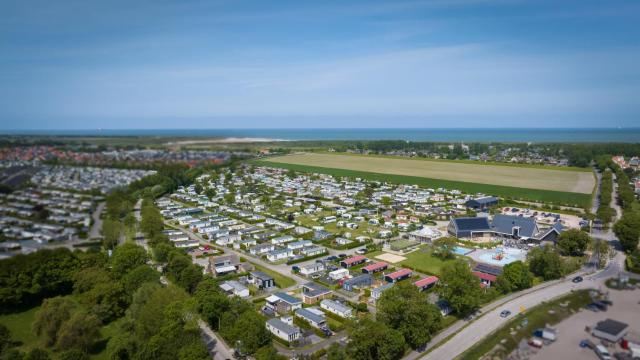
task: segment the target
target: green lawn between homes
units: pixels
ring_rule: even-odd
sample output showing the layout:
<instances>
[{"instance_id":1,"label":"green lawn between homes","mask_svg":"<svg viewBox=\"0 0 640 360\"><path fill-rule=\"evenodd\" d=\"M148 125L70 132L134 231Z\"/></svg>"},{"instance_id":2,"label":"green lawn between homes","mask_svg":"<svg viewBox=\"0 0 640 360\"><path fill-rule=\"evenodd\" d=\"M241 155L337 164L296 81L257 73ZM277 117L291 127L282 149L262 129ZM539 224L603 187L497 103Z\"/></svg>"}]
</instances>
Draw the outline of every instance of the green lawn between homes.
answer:
<instances>
[{"instance_id":1,"label":"green lawn between homes","mask_svg":"<svg viewBox=\"0 0 640 360\"><path fill-rule=\"evenodd\" d=\"M34 348L38 348L45 349L42 345L41 340L32 330L32 326L36 312L41 308L37 306L21 312L3 315L0 316L0 323L8 328L13 340L21 344L18 349L26 352ZM118 319L104 326L100 329L101 337L96 343L90 353L90 358L97 360L104 360L108 359L107 352L105 351L108 340L118 332Z\"/></svg>"},{"instance_id":2,"label":"green lawn between homes","mask_svg":"<svg viewBox=\"0 0 640 360\"><path fill-rule=\"evenodd\" d=\"M461 360L468 360L479 359L491 351L490 358L504 358L516 348L521 340L531 338L534 330L543 327L547 324L553 325L558 323L576 312L591 301L589 294L587 290L582 290L570 294L557 299L551 302L541 304L535 307L530 309L523 314L518 314L514 318L499 329L491 334L483 341L477 344L457 358ZM520 325L525 317L529 323L525 326ZM568 302L568 305L563 307L560 304ZM512 329L516 332L511 336Z\"/></svg>"},{"instance_id":3,"label":"green lawn between homes","mask_svg":"<svg viewBox=\"0 0 640 360\"><path fill-rule=\"evenodd\" d=\"M406 267L418 272L431 275L439 275L443 266L448 263L455 261L454 259L444 260L432 255L432 250L427 246L423 246L417 250L407 254L401 255L407 259L391 265L397 268ZM373 259L377 256L386 253L383 251L377 251L366 254L368 258ZM463 257L464 260L469 258Z\"/></svg>"},{"instance_id":4,"label":"green lawn between homes","mask_svg":"<svg viewBox=\"0 0 640 360\"><path fill-rule=\"evenodd\" d=\"M566 205L576 205L580 207L588 207L591 203L592 194L587 194L522 188L505 186L454 181L419 177L358 171L350 170L271 162L267 160L253 160L248 163L260 166L266 166L304 172L321 173L339 177L356 177L368 180L390 182L390 183L413 184L425 187L455 189L468 193L484 193L502 197Z\"/></svg>"},{"instance_id":5,"label":"green lawn between homes","mask_svg":"<svg viewBox=\"0 0 640 360\"><path fill-rule=\"evenodd\" d=\"M290 287L296 285L296 282L292 279L277 272L275 272L259 265L248 260L254 266L256 270L261 271L274 278L276 285L282 289Z\"/></svg>"}]
</instances>

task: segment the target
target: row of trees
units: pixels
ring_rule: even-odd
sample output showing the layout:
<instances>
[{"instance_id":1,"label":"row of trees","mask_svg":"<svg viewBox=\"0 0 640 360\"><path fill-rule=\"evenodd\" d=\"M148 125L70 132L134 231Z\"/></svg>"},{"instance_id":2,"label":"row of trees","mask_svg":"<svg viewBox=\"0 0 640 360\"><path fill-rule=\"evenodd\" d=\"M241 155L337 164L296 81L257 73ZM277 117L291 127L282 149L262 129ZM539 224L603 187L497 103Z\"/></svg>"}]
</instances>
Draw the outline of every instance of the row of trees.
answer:
<instances>
[{"instance_id":1,"label":"row of trees","mask_svg":"<svg viewBox=\"0 0 640 360\"><path fill-rule=\"evenodd\" d=\"M599 206L596 215L598 219L602 220L604 225L608 225L611 221L615 214L615 210L611 208L612 192L613 188L612 173L609 169L605 169L602 173L599 198Z\"/></svg>"}]
</instances>

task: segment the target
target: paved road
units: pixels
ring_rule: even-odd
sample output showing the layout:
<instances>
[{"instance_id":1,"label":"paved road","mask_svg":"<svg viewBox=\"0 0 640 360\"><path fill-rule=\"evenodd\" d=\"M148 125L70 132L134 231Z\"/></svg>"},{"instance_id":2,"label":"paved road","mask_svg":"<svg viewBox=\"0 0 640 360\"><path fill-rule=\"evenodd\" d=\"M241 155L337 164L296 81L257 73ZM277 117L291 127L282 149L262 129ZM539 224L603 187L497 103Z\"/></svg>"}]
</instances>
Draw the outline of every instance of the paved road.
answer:
<instances>
[{"instance_id":1,"label":"paved road","mask_svg":"<svg viewBox=\"0 0 640 360\"><path fill-rule=\"evenodd\" d=\"M199 320L198 323L210 354L214 360L221 360L234 359L233 354L233 350L225 343L223 339L216 334L208 325L207 323L202 320Z\"/></svg>"},{"instance_id":2,"label":"paved road","mask_svg":"<svg viewBox=\"0 0 640 360\"><path fill-rule=\"evenodd\" d=\"M102 222L101 215L105 207L106 202L100 202L97 207L95 211L92 213L93 223L88 235L89 239L102 237L101 236Z\"/></svg>"}]
</instances>

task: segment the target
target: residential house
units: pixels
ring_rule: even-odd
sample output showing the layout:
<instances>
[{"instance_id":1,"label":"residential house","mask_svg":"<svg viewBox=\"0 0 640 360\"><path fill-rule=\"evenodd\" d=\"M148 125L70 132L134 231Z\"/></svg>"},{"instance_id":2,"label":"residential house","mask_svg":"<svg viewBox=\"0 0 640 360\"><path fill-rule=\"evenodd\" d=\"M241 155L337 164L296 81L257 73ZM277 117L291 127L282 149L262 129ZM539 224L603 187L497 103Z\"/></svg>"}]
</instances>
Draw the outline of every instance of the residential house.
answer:
<instances>
[{"instance_id":1,"label":"residential house","mask_svg":"<svg viewBox=\"0 0 640 360\"><path fill-rule=\"evenodd\" d=\"M250 292L249 289L237 281L233 280L230 281L226 281L219 285L222 290L228 294L240 297L241 298L246 298L250 296Z\"/></svg>"},{"instance_id":2,"label":"residential house","mask_svg":"<svg viewBox=\"0 0 640 360\"><path fill-rule=\"evenodd\" d=\"M293 250L289 249L276 249L266 254L268 255L266 256L269 261L274 262L281 260L286 259L293 256Z\"/></svg>"},{"instance_id":3,"label":"residential house","mask_svg":"<svg viewBox=\"0 0 640 360\"><path fill-rule=\"evenodd\" d=\"M295 316L300 318L309 323L313 327L320 329L326 328L326 318L325 314L321 310L316 307L310 307L308 308L300 308L295 311Z\"/></svg>"},{"instance_id":4,"label":"residential house","mask_svg":"<svg viewBox=\"0 0 640 360\"><path fill-rule=\"evenodd\" d=\"M374 302L378 300L381 296L383 292L389 289L394 286L394 283L386 283L386 284L379 286L375 288L371 289L371 297L374 301Z\"/></svg>"},{"instance_id":5,"label":"residential house","mask_svg":"<svg viewBox=\"0 0 640 360\"><path fill-rule=\"evenodd\" d=\"M343 260L340 263L342 267L347 268L358 265L363 263L368 260L367 259L366 257L361 255L357 255Z\"/></svg>"},{"instance_id":6,"label":"residential house","mask_svg":"<svg viewBox=\"0 0 640 360\"><path fill-rule=\"evenodd\" d=\"M413 274L411 269L403 268L388 274L384 276L385 280L388 282L394 283L408 278Z\"/></svg>"},{"instance_id":7,"label":"residential house","mask_svg":"<svg viewBox=\"0 0 640 360\"><path fill-rule=\"evenodd\" d=\"M314 262L309 264L300 266L300 274L307 276L308 276L321 272L325 270L325 265L321 262Z\"/></svg>"},{"instance_id":8,"label":"residential house","mask_svg":"<svg viewBox=\"0 0 640 360\"><path fill-rule=\"evenodd\" d=\"M301 332L299 327L293 326L292 322L286 322L278 318L273 318L266 321L266 327L271 333L280 338L288 342L293 342L297 340L301 337Z\"/></svg>"},{"instance_id":9,"label":"residential house","mask_svg":"<svg viewBox=\"0 0 640 360\"><path fill-rule=\"evenodd\" d=\"M254 285L259 289L268 289L272 287L276 286L274 278L261 271L254 271L249 274L248 279L249 282Z\"/></svg>"},{"instance_id":10,"label":"residential house","mask_svg":"<svg viewBox=\"0 0 640 360\"><path fill-rule=\"evenodd\" d=\"M283 292L277 292L266 298L266 306L279 313L287 313L295 310L302 307L302 300Z\"/></svg>"},{"instance_id":11,"label":"residential house","mask_svg":"<svg viewBox=\"0 0 640 360\"><path fill-rule=\"evenodd\" d=\"M419 288L419 290L423 291L428 289L434 286L438 281L438 277L434 276L428 276L415 282L414 283L415 286Z\"/></svg>"},{"instance_id":12,"label":"residential house","mask_svg":"<svg viewBox=\"0 0 640 360\"><path fill-rule=\"evenodd\" d=\"M330 298L332 295L332 291L325 287L314 283L310 282L302 285L302 292L303 302L306 304L314 304L324 299Z\"/></svg>"},{"instance_id":13,"label":"residential house","mask_svg":"<svg viewBox=\"0 0 640 360\"><path fill-rule=\"evenodd\" d=\"M320 306L323 309L329 312L344 318L349 318L353 316L352 308L332 300L325 299L321 301Z\"/></svg>"},{"instance_id":14,"label":"residential house","mask_svg":"<svg viewBox=\"0 0 640 360\"><path fill-rule=\"evenodd\" d=\"M344 280L342 284L343 289L347 291L355 291L355 290L371 286L373 282L373 276L369 274L361 274L361 275L351 278Z\"/></svg>"},{"instance_id":15,"label":"residential house","mask_svg":"<svg viewBox=\"0 0 640 360\"><path fill-rule=\"evenodd\" d=\"M362 272L366 274L372 274L377 272L382 271L387 269L388 265L386 262L381 261L371 264L370 264L362 268Z\"/></svg>"}]
</instances>

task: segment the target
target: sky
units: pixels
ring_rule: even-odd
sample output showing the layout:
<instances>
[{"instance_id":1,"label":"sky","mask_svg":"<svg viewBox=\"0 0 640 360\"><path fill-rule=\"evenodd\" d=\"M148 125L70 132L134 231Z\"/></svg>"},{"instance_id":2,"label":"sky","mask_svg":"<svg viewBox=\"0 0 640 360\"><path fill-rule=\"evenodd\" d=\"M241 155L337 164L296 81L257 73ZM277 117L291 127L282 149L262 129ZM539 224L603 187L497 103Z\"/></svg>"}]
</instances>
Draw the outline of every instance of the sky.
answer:
<instances>
[{"instance_id":1,"label":"sky","mask_svg":"<svg viewBox=\"0 0 640 360\"><path fill-rule=\"evenodd\" d=\"M370 127L640 127L640 1L543 0L307 1L169 1L3 0L0 21L0 129L99 129L268 128Z\"/></svg>"}]
</instances>

